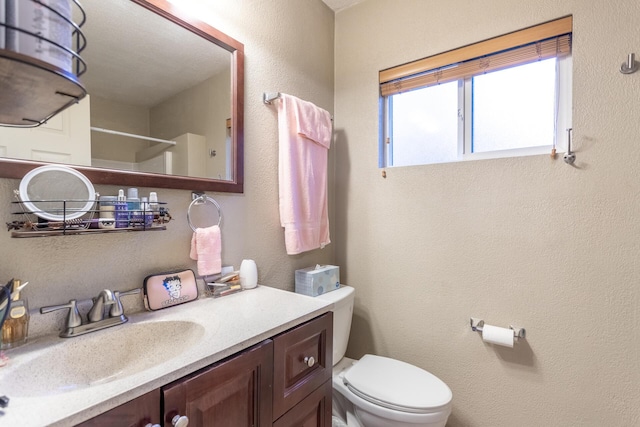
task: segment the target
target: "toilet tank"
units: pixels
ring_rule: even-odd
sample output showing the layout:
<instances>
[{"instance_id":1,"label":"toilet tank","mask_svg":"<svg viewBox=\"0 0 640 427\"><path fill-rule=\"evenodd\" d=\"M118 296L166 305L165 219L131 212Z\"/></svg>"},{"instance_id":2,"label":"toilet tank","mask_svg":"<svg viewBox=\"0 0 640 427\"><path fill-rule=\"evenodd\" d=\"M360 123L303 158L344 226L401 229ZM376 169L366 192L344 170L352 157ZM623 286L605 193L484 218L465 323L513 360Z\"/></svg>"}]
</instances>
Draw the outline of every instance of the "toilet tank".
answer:
<instances>
[{"instance_id":1,"label":"toilet tank","mask_svg":"<svg viewBox=\"0 0 640 427\"><path fill-rule=\"evenodd\" d=\"M342 285L339 289L334 290L317 296L316 298L334 303L333 314L333 365L335 365L344 357L346 350L349 338L352 320L355 292L355 288L348 286Z\"/></svg>"}]
</instances>

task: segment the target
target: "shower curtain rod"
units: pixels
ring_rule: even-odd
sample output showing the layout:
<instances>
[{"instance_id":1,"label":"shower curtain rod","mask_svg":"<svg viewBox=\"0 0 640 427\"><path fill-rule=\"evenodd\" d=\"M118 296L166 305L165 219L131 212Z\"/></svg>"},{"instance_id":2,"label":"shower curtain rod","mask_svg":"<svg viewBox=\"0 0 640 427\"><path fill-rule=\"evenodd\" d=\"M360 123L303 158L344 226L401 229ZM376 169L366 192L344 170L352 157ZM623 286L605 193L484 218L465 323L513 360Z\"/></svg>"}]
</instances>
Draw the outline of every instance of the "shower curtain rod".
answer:
<instances>
[{"instance_id":1,"label":"shower curtain rod","mask_svg":"<svg viewBox=\"0 0 640 427\"><path fill-rule=\"evenodd\" d=\"M165 144L176 145L175 141L168 140L150 137L123 132L95 127L89 127L93 131L124 136L129 137L146 140L163 143Z\"/></svg>"}]
</instances>

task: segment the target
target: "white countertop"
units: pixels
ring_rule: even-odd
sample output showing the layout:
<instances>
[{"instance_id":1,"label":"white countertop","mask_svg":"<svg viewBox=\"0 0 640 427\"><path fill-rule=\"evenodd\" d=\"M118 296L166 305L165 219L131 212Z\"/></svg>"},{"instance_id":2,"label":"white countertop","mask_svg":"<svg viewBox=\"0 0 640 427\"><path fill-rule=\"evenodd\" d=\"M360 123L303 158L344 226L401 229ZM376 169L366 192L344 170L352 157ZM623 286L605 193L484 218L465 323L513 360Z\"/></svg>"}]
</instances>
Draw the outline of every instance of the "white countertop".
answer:
<instances>
[{"instance_id":1,"label":"white countertop","mask_svg":"<svg viewBox=\"0 0 640 427\"><path fill-rule=\"evenodd\" d=\"M130 315L128 323L74 338L42 337L14 350L5 351L11 360L7 366L0 368L0 394L11 398L8 407L0 411L0 426L71 426L88 419L240 351L299 324L331 310L332 304L322 300L263 286L216 299L207 298L154 312L146 312ZM95 340L98 334L105 334L105 348L89 360L50 360L51 367L63 375L66 370L73 371L79 367L100 369L112 362L104 359L114 355L107 341L112 340L118 329L144 327L146 322L182 321L198 323L196 341L185 348L176 348L174 352L165 348L160 352L168 355L149 354L161 361L151 367L102 384L83 385L67 391L62 390L25 392L25 383L31 390L38 381L39 374L36 369L28 369L32 361L56 346L74 345L82 347L83 339ZM148 342L142 340L135 345L149 346ZM160 340L164 339L161 334L153 339Z\"/></svg>"}]
</instances>

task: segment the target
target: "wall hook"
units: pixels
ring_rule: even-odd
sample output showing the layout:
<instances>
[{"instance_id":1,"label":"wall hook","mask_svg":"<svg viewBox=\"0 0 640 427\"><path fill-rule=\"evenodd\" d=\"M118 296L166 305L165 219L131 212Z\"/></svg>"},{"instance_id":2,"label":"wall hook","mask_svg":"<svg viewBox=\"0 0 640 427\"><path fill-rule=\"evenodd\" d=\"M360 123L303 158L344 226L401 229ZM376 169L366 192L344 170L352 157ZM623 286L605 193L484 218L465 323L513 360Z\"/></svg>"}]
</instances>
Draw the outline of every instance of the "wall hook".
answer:
<instances>
[{"instance_id":1,"label":"wall hook","mask_svg":"<svg viewBox=\"0 0 640 427\"><path fill-rule=\"evenodd\" d=\"M571 151L571 146L572 128L568 128L567 131L567 152L563 155L564 162L570 165L573 165L576 159L575 153Z\"/></svg>"},{"instance_id":2,"label":"wall hook","mask_svg":"<svg viewBox=\"0 0 640 427\"><path fill-rule=\"evenodd\" d=\"M637 61L635 61L635 54L631 52L628 56L627 62L621 64L620 71L621 73L625 74L629 74L633 73L637 71L639 67L639 65Z\"/></svg>"}]
</instances>

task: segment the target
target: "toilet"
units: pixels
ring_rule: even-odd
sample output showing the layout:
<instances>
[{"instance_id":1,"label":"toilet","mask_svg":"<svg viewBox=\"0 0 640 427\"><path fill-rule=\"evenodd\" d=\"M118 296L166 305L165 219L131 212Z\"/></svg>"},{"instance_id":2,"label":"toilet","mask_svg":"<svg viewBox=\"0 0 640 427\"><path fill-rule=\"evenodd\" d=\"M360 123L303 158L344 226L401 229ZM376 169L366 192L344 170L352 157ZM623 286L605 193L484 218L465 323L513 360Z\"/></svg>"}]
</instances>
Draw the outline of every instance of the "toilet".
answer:
<instances>
[{"instance_id":1,"label":"toilet","mask_svg":"<svg viewBox=\"0 0 640 427\"><path fill-rule=\"evenodd\" d=\"M413 365L397 360L369 354L357 360L344 357L350 332L355 294L354 288L342 285L339 289L315 297L334 303L333 334L333 426L364 427L444 427L451 412L452 392L446 384L434 375Z\"/></svg>"}]
</instances>

